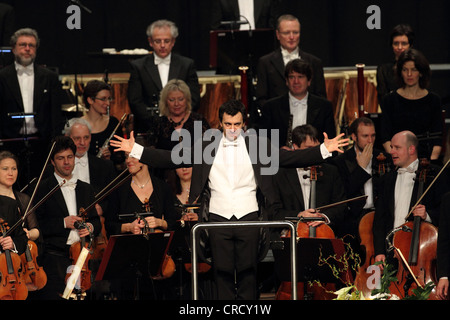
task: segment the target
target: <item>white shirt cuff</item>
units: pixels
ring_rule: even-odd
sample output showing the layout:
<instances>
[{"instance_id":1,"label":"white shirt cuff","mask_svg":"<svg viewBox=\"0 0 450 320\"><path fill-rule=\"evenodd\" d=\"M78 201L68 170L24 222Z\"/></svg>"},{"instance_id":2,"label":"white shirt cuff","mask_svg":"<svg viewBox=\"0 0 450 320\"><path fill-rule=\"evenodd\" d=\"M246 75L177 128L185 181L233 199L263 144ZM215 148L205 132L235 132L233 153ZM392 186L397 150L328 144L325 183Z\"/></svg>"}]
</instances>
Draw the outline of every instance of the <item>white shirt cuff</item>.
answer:
<instances>
[{"instance_id":1,"label":"white shirt cuff","mask_svg":"<svg viewBox=\"0 0 450 320\"><path fill-rule=\"evenodd\" d=\"M320 149L323 159L326 159L332 156L332 153L329 152L325 146L323 142L320 146Z\"/></svg>"},{"instance_id":2,"label":"white shirt cuff","mask_svg":"<svg viewBox=\"0 0 450 320\"><path fill-rule=\"evenodd\" d=\"M134 143L133 147L129 155L129 156L138 159L139 161L141 157L144 149L144 147L136 143Z\"/></svg>"}]
</instances>

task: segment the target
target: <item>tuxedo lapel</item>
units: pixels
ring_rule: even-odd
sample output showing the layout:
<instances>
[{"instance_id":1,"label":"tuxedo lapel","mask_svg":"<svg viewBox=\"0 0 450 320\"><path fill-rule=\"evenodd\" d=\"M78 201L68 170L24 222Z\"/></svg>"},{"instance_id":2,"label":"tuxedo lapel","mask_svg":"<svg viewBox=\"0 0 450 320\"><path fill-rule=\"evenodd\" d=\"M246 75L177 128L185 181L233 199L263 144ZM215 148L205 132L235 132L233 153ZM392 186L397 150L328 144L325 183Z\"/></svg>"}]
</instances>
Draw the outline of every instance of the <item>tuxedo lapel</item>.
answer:
<instances>
[{"instance_id":1,"label":"tuxedo lapel","mask_svg":"<svg viewBox=\"0 0 450 320\"><path fill-rule=\"evenodd\" d=\"M307 110L307 123L314 123L314 121L320 114L320 108L314 108L314 105L317 104L314 97L310 94L308 95Z\"/></svg>"},{"instance_id":2,"label":"tuxedo lapel","mask_svg":"<svg viewBox=\"0 0 450 320\"><path fill-rule=\"evenodd\" d=\"M180 61L176 55L172 53L171 56L171 60L169 69L168 78L169 80L174 79L180 78L179 73L181 65Z\"/></svg>"},{"instance_id":3,"label":"tuxedo lapel","mask_svg":"<svg viewBox=\"0 0 450 320\"><path fill-rule=\"evenodd\" d=\"M42 97L46 92L43 90L47 90L45 88L45 78L40 70L40 69L35 66L34 69L34 80L33 101L33 111L37 113L41 110L38 110L40 105L40 101Z\"/></svg>"},{"instance_id":4,"label":"tuxedo lapel","mask_svg":"<svg viewBox=\"0 0 450 320\"><path fill-rule=\"evenodd\" d=\"M16 70L15 69L15 64L10 65L6 68L8 68L7 83L9 87L12 94L17 102L18 106L20 106L21 111L24 111L23 101L22 98Z\"/></svg>"},{"instance_id":5,"label":"tuxedo lapel","mask_svg":"<svg viewBox=\"0 0 450 320\"><path fill-rule=\"evenodd\" d=\"M284 73L285 67L283 59L281 52L281 47L274 52L272 57L271 62L276 70L280 73L280 74L284 79Z\"/></svg>"},{"instance_id":6,"label":"tuxedo lapel","mask_svg":"<svg viewBox=\"0 0 450 320\"><path fill-rule=\"evenodd\" d=\"M147 60L145 64L144 62L144 67L146 71L151 79L155 84L159 90L162 90L162 83L160 77L159 71L157 66L154 62L154 54L152 54L147 57Z\"/></svg>"},{"instance_id":7,"label":"tuxedo lapel","mask_svg":"<svg viewBox=\"0 0 450 320\"><path fill-rule=\"evenodd\" d=\"M285 172L285 177L288 182L290 186L294 191L294 193L298 200L303 210L305 209L305 201L303 197L303 194L298 175L296 168L283 171Z\"/></svg>"}]
</instances>

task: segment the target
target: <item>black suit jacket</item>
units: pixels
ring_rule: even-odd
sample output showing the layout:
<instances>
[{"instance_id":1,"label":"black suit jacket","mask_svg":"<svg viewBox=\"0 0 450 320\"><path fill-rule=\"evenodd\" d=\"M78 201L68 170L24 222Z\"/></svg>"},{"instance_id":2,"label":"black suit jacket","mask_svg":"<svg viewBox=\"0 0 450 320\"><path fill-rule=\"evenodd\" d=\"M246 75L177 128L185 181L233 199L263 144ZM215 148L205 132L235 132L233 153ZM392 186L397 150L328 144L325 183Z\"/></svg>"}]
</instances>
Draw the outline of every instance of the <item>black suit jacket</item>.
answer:
<instances>
[{"instance_id":1,"label":"black suit jacket","mask_svg":"<svg viewBox=\"0 0 450 320\"><path fill-rule=\"evenodd\" d=\"M386 254L386 237L393 228L394 224L395 200L395 187L397 176L397 170L390 172L382 177L380 181L380 190L376 203L376 207L373 225L373 238L375 255L382 254ZM421 203L424 204L433 224L438 226L439 218L439 212L443 191L442 182L438 179L424 197ZM438 172L439 167L430 164L431 169L424 186L424 191L426 190L431 182ZM416 203L418 199L418 189L419 181L416 179L411 199L410 208L412 208ZM413 219L412 213L409 219Z\"/></svg>"},{"instance_id":2,"label":"black suit jacket","mask_svg":"<svg viewBox=\"0 0 450 320\"><path fill-rule=\"evenodd\" d=\"M240 21L240 14L238 0L213 0L211 6L211 30L230 28L227 26L220 26L221 21ZM277 19L279 15L279 4L278 0L275 1L271 0L254 0L254 15L255 25L251 25L251 29L260 28L275 28Z\"/></svg>"},{"instance_id":3,"label":"black suit jacket","mask_svg":"<svg viewBox=\"0 0 450 320\"><path fill-rule=\"evenodd\" d=\"M64 218L69 215L67 207L61 190L59 189L49 198L38 207L36 211L36 215L44 238L45 250L54 250L68 255L70 247L66 244L70 229L64 228ZM76 199L78 212L81 208L85 209L94 202L94 191L90 185L78 179L76 189ZM51 191L58 183L54 175L42 180L36 193L36 199L41 199ZM101 223L95 207L87 212L86 222L90 222L94 227L94 237L100 233L101 229Z\"/></svg>"},{"instance_id":4,"label":"black suit jacket","mask_svg":"<svg viewBox=\"0 0 450 320\"><path fill-rule=\"evenodd\" d=\"M280 168L280 170L274 178L274 185L277 192L277 196L280 202L279 207L276 211L274 216L274 220L285 220L286 217L296 217L300 212L305 210L305 203L297 171L295 168ZM316 204L315 208L345 200L345 195L341 179L336 167L332 165L324 163L317 170L322 173L317 176L316 187ZM330 219L332 229L336 232L345 217L346 209L345 205L335 206L322 212Z\"/></svg>"},{"instance_id":5,"label":"black suit jacket","mask_svg":"<svg viewBox=\"0 0 450 320\"><path fill-rule=\"evenodd\" d=\"M154 53L149 55L131 62L130 77L128 85L128 97L130 108L134 116L134 127L135 133L140 133L145 132L150 129L151 119L151 114L146 109L159 103L159 96L162 89L162 85L157 65L154 62ZM191 91L192 107L195 112L199 108L200 100L200 88L197 74L194 62L192 59L176 54L172 52L168 79L179 79L185 81Z\"/></svg>"},{"instance_id":6,"label":"black suit jacket","mask_svg":"<svg viewBox=\"0 0 450 320\"><path fill-rule=\"evenodd\" d=\"M290 110L289 101L289 93L284 94L284 95L268 100L262 108L260 128L263 129L279 129L279 145L282 146L286 145L289 123ZM306 121L317 129L319 134L319 140L323 142L323 132L326 132L330 140L336 136L336 130L332 105L330 101L324 98L309 94L307 108L307 117Z\"/></svg>"},{"instance_id":7,"label":"black suit jacket","mask_svg":"<svg viewBox=\"0 0 450 320\"><path fill-rule=\"evenodd\" d=\"M90 180L90 184L93 188L95 193L97 193L105 187L115 178L116 174L114 167L113 162L109 160L102 159L88 153L89 170Z\"/></svg>"},{"instance_id":8,"label":"black suit jacket","mask_svg":"<svg viewBox=\"0 0 450 320\"><path fill-rule=\"evenodd\" d=\"M61 98L61 88L57 73L48 69L34 64L34 85L33 110L36 114L34 119L39 132L39 136L48 139L56 135L60 135L63 127L60 98ZM15 65L12 64L0 70L0 138L16 138L21 137L20 130L23 124L23 119L11 119L7 113L24 113L24 108Z\"/></svg>"},{"instance_id":9,"label":"black suit jacket","mask_svg":"<svg viewBox=\"0 0 450 320\"><path fill-rule=\"evenodd\" d=\"M257 67L257 79L256 92L257 104L261 107L268 100L285 94L288 90L284 74L285 70L285 66L282 57L281 48L280 48L260 58ZM322 61L313 55L299 49L299 54L302 60L308 62L311 66L313 71L313 75L311 80L311 84L309 88L309 92L325 98L327 98L325 81Z\"/></svg>"}]
</instances>

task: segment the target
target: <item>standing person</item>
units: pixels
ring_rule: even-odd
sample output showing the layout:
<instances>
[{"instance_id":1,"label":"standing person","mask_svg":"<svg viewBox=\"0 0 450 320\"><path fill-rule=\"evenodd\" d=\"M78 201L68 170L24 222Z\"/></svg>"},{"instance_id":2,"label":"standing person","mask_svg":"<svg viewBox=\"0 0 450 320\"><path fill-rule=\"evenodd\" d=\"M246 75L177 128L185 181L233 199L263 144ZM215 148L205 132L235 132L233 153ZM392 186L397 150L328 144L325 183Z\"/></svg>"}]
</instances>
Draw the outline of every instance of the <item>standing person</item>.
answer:
<instances>
[{"instance_id":1,"label":"standing person","mask_svg":"<svg viewBox=\"0 0 450 320\"><path fill-rule=\"evenodd\" d=\"M400 24L394 27L390 35L390 43L394 56L393 61L379 65L377 68L376 78L377 76L377 94L379 103L382 104L383 97L387 94L398 89L398 83L396 73L396 65L400 54L412 47L414 40L414 33L411 27L405 24ZM380 109L384 109L382 105Z\"/></svg>"},{"instance_id":2,"label":"standing person","mask_svg":"<svg viewBox=\"0 0 450 320\"><path fill-rule=\"evenodd\" d=\"M265 171L272 163L262 163L262 159L253 152L249 152L250 139L254 139L252 145L266 146L271 143L258 135L243 137L243 129L246 115L245 106L239 101L231 100L224 103L219 109L219 116L222 132L216 132L214 142L204 141L202 151L214 149L211 158L206 155L199 161L194 161L189 200L190 204L201 195L200 201L205 215L202 219L212 222L239 221L257 221L261 219L267 219L268 211L275 199L272 181L272 170ZM261 245L260 231L256 228L238 228L234 229L209 229L209 243L211 247L214 275L218 299L241 299L252 300L257 299L257 266ZM346 140L340 140L341 136L326 141L319 147L304 150L288 151L275 149L269 160L276 161L279 154L279 164L283 166L301 166L321 162L333 152L346 145ZM129 140L117 136L111 143L113 147L117 147L116 151L125 151L154 167L174 167L171 152L167 151L143 147L135 143L132 134Z\"/></svg>"},{"instance_id":3,"label":"standing person","mask_svg":"<svg viewBox=\"0 0 450 320\"><path fill-rule=\"evenodd\" d=\"M21 139L28 138L24 143L14 142L9 149L16 155L20 155L26 152L25 157L34 160L23 164L24 168L23 173L24 177L18 177L22 187L34 177L38 176L46 159L48 149L51 138L61 133L63 126L60 98L61 94L61 86L56 73L35 63L36 55L40 42L36 29L25 28L15 31L10 40L15 62L5 67L0 70L0 139Z\"/></svg>"},{"instance_id":4,"label":"standing person","mask_svg":"<svg viewBox=\"0 0 450 320\"><path fill-rule=\"evenodd\" d=\"M300 38L300 30L301 26L299 20L294 16L287 14L279 17L277 23L276 32L276 36L280 44L280 48L260 58L258 62L257 71L257 76L256 95L258 107L262 107L267 100L273 98L283 95L288 91L284 74L286 64L292 60L298 58L307 62L311 65L313 73L311 79L311 84L309 88L309 92L325 98L327 97L322 61L313 55L304 51L299 48Z\"/></svg>"},{"instance_id":5,"label":"standing person","mask_svg":"<svg viewBox=\"0 0 450 320\"><path fill-rule=\"evenodd\" d=\"M120 167L124 160L123 155L122 154L112 153L108 145L106 148L102 148L105 142L113 133L119 122L117 118L109 115L109 111L112 100L111 93L111 87L103 81L95 80L91 80L86 85L83 91L83 102L88 110L82 118L86 120L90 125L91 129L91 138L90 142L89 153L95 156L101 151L101 159L112 160L116 166ZM120 125L115 134L121 135L121 129Z\"/></svg>"},{"instance_id":6,"label":"standing person","mask_svg":"<svg viewBox=\"0 0 450 320\"><path fill-rule=\"evenodd\" d=\"M409 49L401 54L397 62L397 76L400 82L400 88L386 95L383 100L383 107L380 125L382 142L386 151L390 152L390 138L395 134L401 131L406 130L412 131L420 140L418 152L419 158L426 158L432 161L439 161L442 145L443 125L441 100L438 95L428 90L431 73L429 63L423 54L419 51L415 49Z\"/></svg>"},{"instance_id":7,"label":"standing person","mask_svg":"<svg viewBox=\"0 0 450 320\"><path fill-rule=\"evenodd\" d=\"M76 178L72 173L75 165L76 146L71 138L66 136L57 136L55 140L54 148L50 156L55 173L42 181L36 192L37 199L41 199L55 187L65 181L62 187L36 209L36 213L44 241L44 250L42 258L42 265L48 276L47 284L39 293L39 298L46 300L59 300L65 288L65 278L69 267L77 262L70 259L71 246L83 238L88 241L99 234L101 230L101 224L96 210L89 210L84 218L79 215L82 208L86 208L94 202L95 196L92 186ZM76 223L82 223L79 228Z\"/></svg>"},{"instance_id":8,"label":"standing person","mask_svg":"<svg viewBox=\"0 0 450 320\"><path fill-rule=\"evenodd\" d=\"M128 97L131 110L134 115L134 131L137 133L145 133L151 128L150 126L152 115L151 109L158 103L161 89L172 79L181 79L189 86L192 97L192 104L193 110L197 110L200 105L200 88L194 61L191 59L172 52L178 33L178 29L174 22L166 20L157 20L150 25L147 29L148 42L154 51L146 57L131 62L131 66L128 93Z\"/></svg>"},{"instance_id":9,"label":"standing person","mask_svg":"<svg viewBox=\"0 0 450 320\"><path fill-rule=\"evenodd\" d=\"M334 138L336 135L336 131L333 108L331 102L324 98L308 92L313 76L313 72L309 63L299 59L294 59L287 63L285 70L285 82L288 90L285 94L267 101L262 108L260 129L279 129L279 146L285 146L288 142L288 133L298 126L309 124L316 128L320 133L326 132L329 138ZM324 140L320 137L318 137L320 143ZM292 122L290 125L290 115L292 115Z\"/></svg>"}]
</instances>

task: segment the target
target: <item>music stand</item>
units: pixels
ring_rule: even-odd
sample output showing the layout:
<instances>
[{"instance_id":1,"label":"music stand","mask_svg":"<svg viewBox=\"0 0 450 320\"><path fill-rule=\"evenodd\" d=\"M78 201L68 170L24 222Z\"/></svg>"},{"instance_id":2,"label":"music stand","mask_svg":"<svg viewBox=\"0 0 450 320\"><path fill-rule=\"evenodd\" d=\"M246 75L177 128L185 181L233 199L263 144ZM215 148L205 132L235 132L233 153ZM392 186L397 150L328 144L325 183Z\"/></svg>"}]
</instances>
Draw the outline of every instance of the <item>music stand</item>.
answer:
<instances>
[{"instance_id":1,"label":"music stand","mask_svg":"<svg viewBox=\"0 0 450 320\"><path fill-rule=\"evenodd\" d=\"M216 68L216 74L223 74L232 75L239 74L239 66L248 66L250 71L254 69L254 63L258 61L261 56L271 52L275 49L276 41L275 33L273 29L257 29L253 30L214 30L210 31L210 68Z\"/></svg>"},{"instance_id":2,"label":"music stand","mask_svg":"<svg viewBox=\"0 0 450 320\"><path fill-rule=\"evenodd\" d=\"M142 235L112 235L109 240L96 276L96 281L106 280L134 278L136 281L136 294L139 295L139 279L144 276L149 278L159 276L162 272L162 266L173 236L173 232L166 232L149 233L147 239ZM134 298L138 299L138 296Z\"/></svg>"},{"instance_id":3,"label":"music stand","mask_svg":"<svg viewBox=\"0 0 450 320\"><path fill-rule=\"evenodd\" d=\"M306 282L316 280L322 283L338 283L339 279L336 278L329 265L319 265L319 258L326 259L331 256L335 256L339 260L345 253L345 246L342 239L301 238L297 240L297 282ZM284 246L283 250L273 250L273 254L277 261L275 264L276 271L281 281L291 282L290 254L290 239L283 238ZM331 266L342 270L342 264L334 259L329 259L328 262Z\"/></svg>"}]
</instances>

